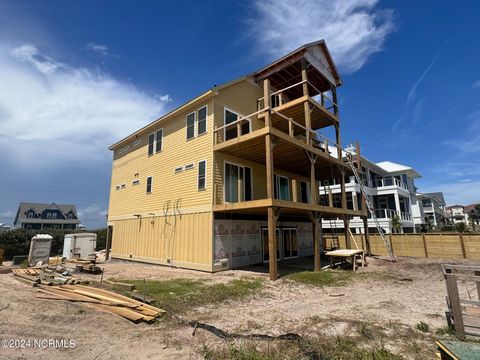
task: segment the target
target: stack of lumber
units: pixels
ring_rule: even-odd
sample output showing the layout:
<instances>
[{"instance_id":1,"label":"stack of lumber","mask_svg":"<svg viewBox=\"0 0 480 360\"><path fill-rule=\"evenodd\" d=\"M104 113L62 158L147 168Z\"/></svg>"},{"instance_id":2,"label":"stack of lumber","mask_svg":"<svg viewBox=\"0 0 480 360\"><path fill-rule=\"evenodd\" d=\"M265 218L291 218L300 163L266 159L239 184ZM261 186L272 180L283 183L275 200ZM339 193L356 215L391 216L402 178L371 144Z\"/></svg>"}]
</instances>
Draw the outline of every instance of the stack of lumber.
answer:
<instances>
[{"instance_id":1,"label":"stack of lumber","mask_svg":"<svg viewBox=\"0 0 480 360\"><path fill-rule=\"evenodd\" d=\"M24 274L32 276L38 276L42 270L41 268L15 268L11 270L15 274L13 275Z\"/></svg>"},{"instance_id":2,"label":"stack of lumber","mask_svg":"<svg viewBox=\"0 0 480 360\"><path fill-rule=\"evenodd\" d=\"M75 264L81 271L94 274L98 274L102 272L101 268L100 268L93 263L89 260L81 259L69 259L64 262L68 263Z\"/></svg>"},{"instance_id":3,"label":"stack of lumber","mask_svg":"<svg viewBox=\"0 0 480 360\"><path fill-rule=\"evenodd\" d=\"M46 286L39 284L40 289L37 295L38 298L57 300L67 300L67 301L84 303L90 306L122 316L124 318L136 323L143 321L149 323L153 322L156 318L163 314L165 311L161 309L113 292L102 289L81 285Z\"/></svg>"}]
</instances>

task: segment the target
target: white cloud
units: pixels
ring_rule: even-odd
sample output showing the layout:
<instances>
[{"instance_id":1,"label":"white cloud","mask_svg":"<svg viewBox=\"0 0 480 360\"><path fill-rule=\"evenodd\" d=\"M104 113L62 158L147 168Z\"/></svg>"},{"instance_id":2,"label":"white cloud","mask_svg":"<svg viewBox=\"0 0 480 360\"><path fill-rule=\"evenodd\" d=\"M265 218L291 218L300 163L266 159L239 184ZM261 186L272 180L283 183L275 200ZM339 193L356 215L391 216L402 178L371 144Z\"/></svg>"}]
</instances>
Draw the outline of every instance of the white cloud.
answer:
<instances>
[{"instance_id":1,"label":"white cloud","mask_svg":"<svg viewBox=\"0 0 480 360\"><path fill-rule=\"evenodd\" d=\"M131 84L119 80L112 76L96 70L71 66L41 53L36 46L28 44L12 48L0 45L0 135L0 151L5 159L19 161L33 166L67 160L71 161L92 160L99 157L110 156L106 148L111 144L127 135L155 118L164 111L165 103L171 100L168 95L159 96L146 94Z\"/></svg>"},{"instance_id":2,"label":"white cloud","mask_svg":"<svg viewBox=\"0 0 480 360\"><path fill-rule=\"evenodd\" d=\"M119 55L111 53L109 48L105 45L91 42L92 43L88 43L85 47L85 49L95 52L103 56L108 56L117 58L121 57Z\"/></svg>"},{"instance_id":3,"label":"white cloud","mask_svg":"<svg viewBox=\"0 0 480 360\"><path fill-rule=\"evenodd\" d=\"M378 0L339 0L335 1L327 0L286 1L266 0L256 0L254 4L255 16L251 25L255 36L258 41L259 47L263 49L272 57L281 56L306 43L321 39L325 39L337 65L345 72L354 72L361 68L372 54L381 51L387 36L395 29L392 10L380 10L375 8Z\"/></svg>"}]
</instances>

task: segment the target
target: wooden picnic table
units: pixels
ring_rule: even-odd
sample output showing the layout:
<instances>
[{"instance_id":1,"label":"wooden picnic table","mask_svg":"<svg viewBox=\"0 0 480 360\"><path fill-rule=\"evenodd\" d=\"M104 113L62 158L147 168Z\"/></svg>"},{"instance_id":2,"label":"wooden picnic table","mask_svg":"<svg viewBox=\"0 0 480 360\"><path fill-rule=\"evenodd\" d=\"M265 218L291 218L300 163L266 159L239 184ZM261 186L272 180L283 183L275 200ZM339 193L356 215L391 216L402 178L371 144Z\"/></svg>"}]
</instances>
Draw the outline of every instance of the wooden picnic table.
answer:
<instances>
[{"instance_id":1,"label":"wooden picnic table","mask_svg":"<svg viewBox=\"0 0 480 360\"><path fill-rule=\"evenodd\" d=\"M434 343L437 345L440 355L440 359L445 360L476 360L480 359L480 344L473 342L468 342L453 340L439 340Z\"/></svg>"},{"instance_id":2,"label":"wooden picnic table","mask_svg":"<svg viewBox=\"0 0 480 360\"><path fill-rule=\"evenodd\" d=\"M333 258L337 257L338 258L348 259L350 258L351 259L353 271L356 271L356 260L358 256L362 261L362 267L366 266L365 265L365 251L360 249L341 249L339 250L335 250L326 252L325 255L330 257L330 265L333 265Z\"/></svg>"}]
</instances>

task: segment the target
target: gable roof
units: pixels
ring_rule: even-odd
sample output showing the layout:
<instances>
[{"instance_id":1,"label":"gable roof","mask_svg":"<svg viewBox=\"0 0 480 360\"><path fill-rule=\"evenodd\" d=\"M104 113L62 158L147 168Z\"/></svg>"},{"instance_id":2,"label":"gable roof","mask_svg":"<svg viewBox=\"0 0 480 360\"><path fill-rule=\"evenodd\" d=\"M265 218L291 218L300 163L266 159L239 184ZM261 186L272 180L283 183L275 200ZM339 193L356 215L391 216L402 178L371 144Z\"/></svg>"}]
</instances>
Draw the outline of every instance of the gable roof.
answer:
<instances>
[{"instance_id":1,"label":"gable roof","mask_svg":"<svg viewBox=\"0 0 480 360\"><path fill-rule=\"evenodd\" d=\"M14 221L14 225L18 223L22 219L26 219L26 214L29 210L33 210L36 214L40 215L44 211L48 209L54 209L58 210L65 215L72 211L77 219L67 219L70 221L78 221L79 223L77 212L75 205L59 204L53 203L49 204L39 203L34 203L20 202ZM64 219L54 219L57 220L66 220Z\"/></svg>"}]
</instances>

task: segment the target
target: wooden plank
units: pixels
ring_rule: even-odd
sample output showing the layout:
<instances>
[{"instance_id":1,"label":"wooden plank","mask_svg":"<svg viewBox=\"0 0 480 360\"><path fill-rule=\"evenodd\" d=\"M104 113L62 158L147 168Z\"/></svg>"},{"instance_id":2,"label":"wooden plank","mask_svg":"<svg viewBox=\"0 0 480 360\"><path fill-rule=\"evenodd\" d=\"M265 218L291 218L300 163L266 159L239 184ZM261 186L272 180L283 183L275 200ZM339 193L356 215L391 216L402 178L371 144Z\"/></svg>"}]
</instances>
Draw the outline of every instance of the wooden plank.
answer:
<instances>
[{"instance_id":1,"label":"wooden plank","mask_svg":"<svg viewBox=\"0 0 480 360\"><path fill-rule=\"evenodd\" d=\"M456 277L453 275L447 274L446 277L447 294L452 308L455 328L455 330L458 336L463 337L465 334L465 330L463 321L462 312L458 290L457 281Z\"/></svg>"}]
</instances>

